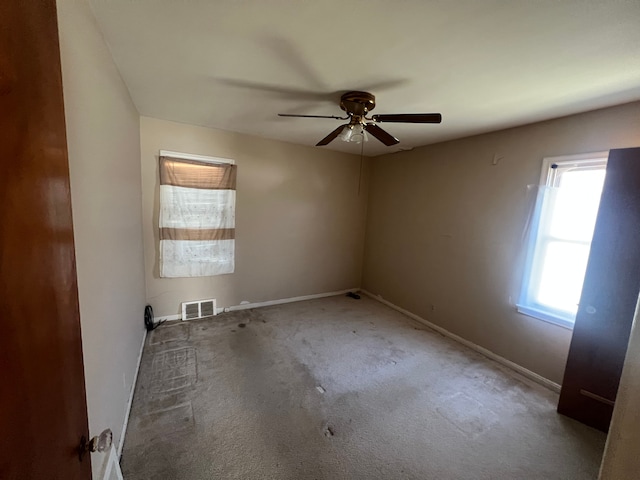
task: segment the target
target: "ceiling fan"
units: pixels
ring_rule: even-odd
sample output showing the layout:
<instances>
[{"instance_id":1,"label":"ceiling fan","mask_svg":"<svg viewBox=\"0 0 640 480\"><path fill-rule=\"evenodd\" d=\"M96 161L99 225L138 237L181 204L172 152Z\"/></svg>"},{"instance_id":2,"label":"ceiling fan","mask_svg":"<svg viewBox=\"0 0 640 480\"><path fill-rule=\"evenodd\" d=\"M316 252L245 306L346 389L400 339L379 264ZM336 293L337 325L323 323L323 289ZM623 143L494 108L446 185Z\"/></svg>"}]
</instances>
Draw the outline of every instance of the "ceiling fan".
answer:
<instances>
[{"instance_id":1,"label":"ceiling fan","mask_svg":"<svg viewBox=\"0 0 640 480\"><path fill-rule=\"evenodd\" d=\"M328 144L338 137L345 141L360 143L367 140L365 131L387 146L398 144L399 140L377 125L377 123L441 123L442 117L440 113L409 114L377 114L370 117L365 116L375 108L375 96L371 93L359 91L350 91L342 95L340 101L340 108L346 112L347 116L343 117L335 116L288 114L277 114L282 117L329 118L341 120L348 120L348 123L342 124L319 142L315 146L323 146Z\"/></svg>"}]
</instances>

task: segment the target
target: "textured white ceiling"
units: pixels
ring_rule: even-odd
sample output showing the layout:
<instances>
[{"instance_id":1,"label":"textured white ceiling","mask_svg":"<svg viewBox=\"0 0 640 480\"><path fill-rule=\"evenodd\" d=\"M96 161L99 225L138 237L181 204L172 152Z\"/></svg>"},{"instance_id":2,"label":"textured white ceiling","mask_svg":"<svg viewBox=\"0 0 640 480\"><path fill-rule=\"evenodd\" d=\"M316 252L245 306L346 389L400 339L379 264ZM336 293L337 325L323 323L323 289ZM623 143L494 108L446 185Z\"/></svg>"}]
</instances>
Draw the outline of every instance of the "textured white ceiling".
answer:
<instances>
[{"instance_id":1,"label":"textured white ceiling","mask_svg":"<svg viewBox=\"0 0 640 480\"><path fill-rule=\"evenodd\" d=\"M91 0L92 7L135 104L142 115L257 135L311 146L339 125L338 120L278 118L277 113L340 115L337 99L346 90L369 90L378 97L375 113L407 113L442 112L444 122L439 125L380 124L402 142L390 148L372 139L365 145L365 155L376 155L640 99L640 0L458 0L454 1L398 0L216 0ZM325 148L360 154L360 146L336 140Z\"/></svg>"}]
</instances>

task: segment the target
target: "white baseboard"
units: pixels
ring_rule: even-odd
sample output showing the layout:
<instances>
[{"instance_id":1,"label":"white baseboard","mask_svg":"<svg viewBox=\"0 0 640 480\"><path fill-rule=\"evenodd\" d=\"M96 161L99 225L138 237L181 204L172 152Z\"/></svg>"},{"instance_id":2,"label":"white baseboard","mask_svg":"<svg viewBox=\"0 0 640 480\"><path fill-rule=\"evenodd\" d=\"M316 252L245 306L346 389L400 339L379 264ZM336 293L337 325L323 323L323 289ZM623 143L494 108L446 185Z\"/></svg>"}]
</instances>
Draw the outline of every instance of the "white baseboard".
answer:
<instances>
[{"instance_id":1,"label":"white baseboard","mask_svg":"<svg viewBox=\"0 0 640 480\"><path fill-rule=\"evenodd\" d=\"M103 462L103 468L102 473L99 480L111 480L115 478L119 480L124 480L120 467L119 461L119 457L116 453L115 448L112 444Z\"/></svg>"},{"instance_id":2,"label":"white baseboard","mask_svg":"<svg viewBox=\"0 0 640 480\"><path fill-rule=\"evenodd\" d=\"M309 300L346 294L346 293L359 291L360 287L354 287L354 288L336 291L286 298L260 302L246 303L225 307L216 307L216 315L222 313L270 306L296 302ZM156 323L160 322L180 320L182 319L181 314L176 314L157 317L154 319Z\"/></svg>"},{"instance_id":3,"label":"white baseboard","mask_svg":"<svg viewBox=\"0 0 640 480\"><path fill-rule=\"evenodd\" d=\"M145 328L140 348L133 380L127 406L121 434L117 450L117 458L119 459L121 456L125 438L127 428L132 406L133 398L140 368L141 360L147 334L147 330Z\"/></svg>"},{"instance_id":4,"label":"white baseboard","mask_svg":"<svg viewBox=\"0 0 640 480\"><path fill-rule=\"evenodd\" d=\"M315 294L301 296L275 300L266 301L262 302L248 303L232 306L221 308L218 309L218 313L242 310L290 303L315 299L346 294L349 292L355 292L359 290L359 288L352 288L338 291Z\"/></svg>"},{"instance_id":5,"label":"white baseboard","mask_svg":"<svg viewBox=\"0 0 640 480\"><path fill-rule=\"evenodd\" d=\"M502 365L511 369L529 379L557 393L560 392L561 386L554 382L509 360L494 353L489 350L448 331L445 329L384 299L380 296L362 289L359 291L370 297L409 317L447 337L465 346Z\"/></svg>"}]
</instances>

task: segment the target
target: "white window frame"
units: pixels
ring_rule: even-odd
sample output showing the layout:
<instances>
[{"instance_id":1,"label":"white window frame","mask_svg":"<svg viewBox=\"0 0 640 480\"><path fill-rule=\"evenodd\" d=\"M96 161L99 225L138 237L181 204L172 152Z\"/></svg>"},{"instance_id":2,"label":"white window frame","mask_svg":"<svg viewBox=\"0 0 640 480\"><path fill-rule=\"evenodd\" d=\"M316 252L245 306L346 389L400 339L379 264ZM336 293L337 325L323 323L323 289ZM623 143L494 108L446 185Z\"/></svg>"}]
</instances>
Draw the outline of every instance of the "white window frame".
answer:
<instances>
[{"instance_id":1,"label":"white window frame","mask_svg":"<svg viewBox=\"0 0 640 480\"><path fill-rule=\"evenodd\" d=\"M220 165L225 164L235 165L236 164L235 160L226 158L200 155L174 151L164 150L159 150L159 154L158 158L163 157L171 157L176 159L191 160L212 164ZM167 275L163 274L162 260L160 260L161 264L160 269L160 278L202 278L210 276L231 273L235 270L235 265L231 272L218 273L213 273L205 275L187 275L175 274ZM233 200L235 213L235 189ZM159 248L162 252L162 241L161 239ZM160 222L162 222L162 216L160 213L159 218ZM179 251L180 255L183 256L183 252ZM162 229L162 224L158 226ZM233 255L235 256L235 246ZM160 203L162 209L162 200Z\"/></svg>"},{"instance_id":2,"label":"white window frame","mask_svg":"<svg viewBox=\"0 0 640 480\"><path fill-rule=\"evenodd\" d=\"M534 266L534 256L539 225L531 225L531 233L527 248L527 255L520 296L519 300L516 306L518 312L568 329L573 329L575 318L571 319L561 313L543 305L537 304L528 298L529 285L533 274ZM540 182L540 186L555 187L558 177L558 172L578 167L586 168L590 166L599 167L606 166L609 152L603 151L584 154L547 157L543 158ZM541 208L537 204L535 208Z\"/></svg>"},{"instance_id":3,"label":"white window frame","mask_svg":"<svg viewBox=\"0 0 640 480\"><path fill-rule=\"evenodd\" d=\"M208 156L192 154L179 152L166 150L159 150L159 156L165 156L182 159L193 160L210 163L219 164L235 164L235 160L225 158Z\"/></svg>"}]
</instances>

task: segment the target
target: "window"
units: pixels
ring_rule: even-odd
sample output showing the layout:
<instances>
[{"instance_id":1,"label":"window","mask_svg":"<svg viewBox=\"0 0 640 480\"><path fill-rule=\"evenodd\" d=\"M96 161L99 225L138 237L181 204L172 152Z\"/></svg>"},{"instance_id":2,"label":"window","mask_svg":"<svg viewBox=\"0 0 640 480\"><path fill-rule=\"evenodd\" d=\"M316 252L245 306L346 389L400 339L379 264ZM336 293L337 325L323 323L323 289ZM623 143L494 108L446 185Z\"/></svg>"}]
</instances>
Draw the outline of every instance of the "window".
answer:
<instances>
[{"instance_id":1,"label":"window","mask_svg":"<svg viewBox=\"0 0 640 480\"><path fill-rule=\"evenodd\" d=\"M556 324L572 328L574 323L580 297L606 171L607 152L598 154L545 158L534 212L529 227L529 239L523 286L517 307L519 312Z\"/></svg>"},{"instance_id":2,"label":"window","mask_svg":"<svg viewBox=\"0 0 640 480\"><path fill-rule=\"evenodd\" d=\"M159 217L160 259L160 277L187 277L210 276L234 272L235 231L236 167L227 160L161 151L160 162L160 210Z\"/></svg>"}]
</instances>

